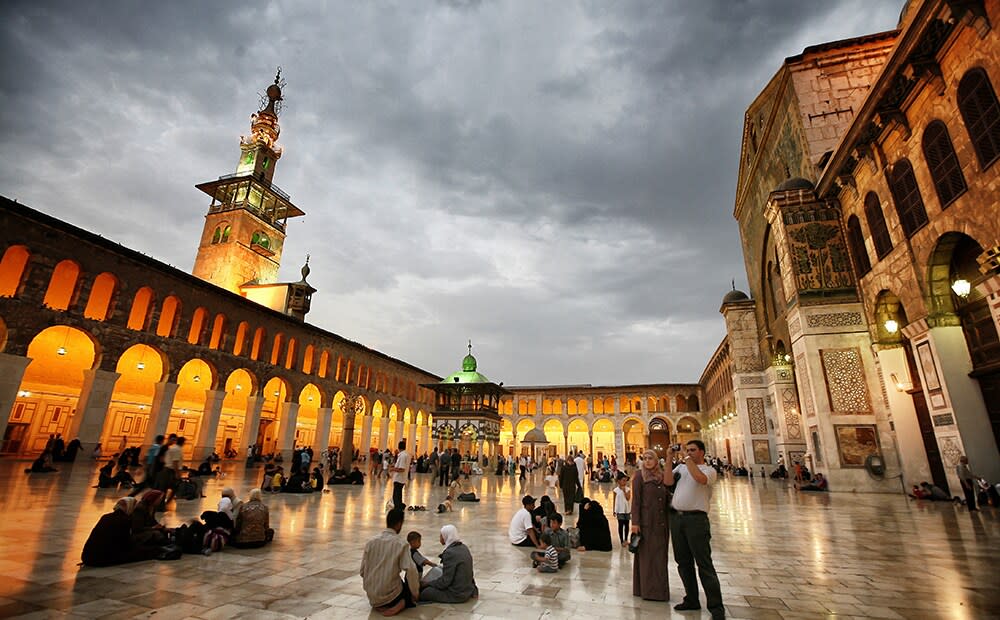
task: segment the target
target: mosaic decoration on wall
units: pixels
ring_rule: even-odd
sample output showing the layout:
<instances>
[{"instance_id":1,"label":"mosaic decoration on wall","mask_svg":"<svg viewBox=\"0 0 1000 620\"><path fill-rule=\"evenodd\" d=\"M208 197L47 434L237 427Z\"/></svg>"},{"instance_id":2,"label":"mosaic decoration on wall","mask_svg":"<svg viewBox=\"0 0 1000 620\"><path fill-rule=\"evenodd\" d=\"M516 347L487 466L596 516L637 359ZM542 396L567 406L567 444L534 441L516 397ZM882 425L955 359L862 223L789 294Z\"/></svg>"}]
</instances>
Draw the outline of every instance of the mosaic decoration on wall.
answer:
<instances>
[{"instance_id":1,"label":"mosaic decoration on wall","mask_svg":"<svg viewBox=\"0 0 1000 620\"><path fill-rule=\"evenodd\" d=\"M745 376L740 378L740 385L763 385L764 381L763 377L759 376Z\"/></svg>"},{"instance_id":2,"label":"mosaic decoration on wall","mask_svg":"<svg viewBox=\"0 0 1000 620\"><path fill-rule=\"evenodd\" d=\"M806 362L805 354L799 354L796 358L797 367L802 370L796 374L800 382L800 394L804 394L805 398L805 405L808 418L815 416L815 411L808 374L808 368Z\"/></svg>"},{"instance_id":3,"label":"mosaic decoration on wall","mask_svg":"<svg viewBox=\"0 0 1000 620\"><path fill-rule=\"evenodd\" d=\"M953 467L958 465L959 460L963 453L962 449L956 437L951 436L949 437L939 437L939 444L942 457L946 465Z\"/></svg>"},{"instance_id":4,"label":"mosaic decoration on wall","mask_svg":"<svg viewBox=\"0 0 1000 620\"><path fill-rule=\"evenodd\" d=\"M798 413L798 402L793 388L787 387L782 389L782 405L784 413L785 423L787 430L789 439L802 439L802 434L800 424L800 419Z\"/></svg>"},{"instance_id":5,"label":"mosaic decoration on wall","mask_svg":"<svg viewBox=\"0 0 1000 620\"><path fill-rule=\"evenodd\" d=\"M767 429L765 412L764 407L764 402L762 398L748 398L747 403L750 425L750 433L760 435L767 434Z\"/></svg>"},{"instance_id":6,"label":"mosaic decoration on wall","mask_svg":"<svg viewBox=\"0 0 1000 620\"><path fill-rule=\"evenodd\" d=\"M839 223L839 214L836 209L824 208L799 208L785 210L783 218L797 286L800 291L814 291L844 289L853 285L854 278L847 251Z\"/></svg>"},{"instance_id":7,"label":"mosaic decoration on wall","mask_svg":"<svg viewBox=\"0 0 1000 620\"><path fill-rule=\"evenodd\" d=\"M795 318L788 322L788 326L790 337L794 340L801 332L801 322L799 318Z\"/></svg>"},{"instance_id":8,"label":"mosaic decoration on wall","mask_svg":"<svg viewBox=\"0 0 1000 620\"><path fill-rule=\"evenodd\" d=\"M753 442L754 462L757 464L772 464L769 442L768 440L763 440L755 439Z\"/></svg>"},{"instance_id":9,"label":"mosaic decoration on wall","mask_svg":"<svg viewBox=\"0 0 1000 620\"><path fill-rule=\"evenodd\" d=\"M880 454L880 450L877 435L877 431L875 425L834 425L841 467L863 467L868 456Z\"/></svg>"},{"instance_id":10,"label":"mosaic decoration on wall","mask_svg":"<svg viewBox=\"0 0 1000 620\"><path fill-rule=\"evenodd\" d=\"M932 416L933 424L935 426L948 426L954 424L954 419L951 413L947 413L945 414L940 414Z\"/></svg>"},{"instance_id":11,"label":"mosaic decoration on wall","mask_svg":"<svg viewBox=\"0 0 1000 620\"><path fill-rule=\"evenodd\" d=\"M832 412L839 414L871 414L871 406L865 374L860 352L857 348L846 348L844 349L821 349L820 353Z\"/></svg>"},{"instance_id":12,"label":"mosaic decoration on wall","mask_svg":"<svg viewBox=\"0 0 1000 620\"><path fill-rule=\"evenodd\" d=\"M843 312L841 313L829 313L810 315L807 316L807 325L810 327L842 327L859 325L863 325L861 312Z\"/></svg>"}]
</instances>

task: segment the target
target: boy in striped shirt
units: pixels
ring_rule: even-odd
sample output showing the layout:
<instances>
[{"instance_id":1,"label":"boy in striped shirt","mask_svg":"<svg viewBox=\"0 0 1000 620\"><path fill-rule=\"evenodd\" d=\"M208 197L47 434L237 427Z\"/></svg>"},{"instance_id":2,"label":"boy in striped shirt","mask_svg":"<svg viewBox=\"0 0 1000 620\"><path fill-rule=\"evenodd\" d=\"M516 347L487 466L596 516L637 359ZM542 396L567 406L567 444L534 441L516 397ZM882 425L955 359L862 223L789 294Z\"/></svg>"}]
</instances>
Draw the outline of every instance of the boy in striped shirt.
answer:
<instances>
[{"instance_id":1,"label":"boy in striped shirt","mask_svg":"<svg viewBox=\"0 0 1000 620\"><path fill-rule=\"evenodd\" d=\"M545 547L544 551L538 551L532 552L533 566L541 573L553 573L558 572L559 568L558 553L557 549L553 546L551 534L547 533L543 533L540 538L541 542Z\"/></svg>"}]
</instances>

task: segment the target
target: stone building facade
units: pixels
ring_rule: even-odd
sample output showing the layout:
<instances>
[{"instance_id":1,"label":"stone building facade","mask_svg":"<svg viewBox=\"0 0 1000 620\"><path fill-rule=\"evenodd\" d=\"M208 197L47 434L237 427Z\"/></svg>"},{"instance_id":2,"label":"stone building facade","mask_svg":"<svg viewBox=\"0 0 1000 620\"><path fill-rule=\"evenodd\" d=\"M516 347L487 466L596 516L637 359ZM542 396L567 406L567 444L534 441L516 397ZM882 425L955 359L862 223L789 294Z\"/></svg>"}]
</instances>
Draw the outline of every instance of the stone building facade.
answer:
<instances>
[{"instance_id":1,"label":"stone building facade","mask_svg":"<svg viewBox=\"0 0 1000 620\"><path fill-rule=\"evenodd\" d=\"M908 2L896 31L816 46L788 60L747 112L735 209L743 246L751 295L729 293L721 306L729 335L708 365L703 381L732 373L732 396L721 391L706 404L709 444L740 444L742 461L751 466L800 459L827 474L834 490L894 490L926 480L958 490L953 468L962 453L989 479L1000 479L1000 341L997 337L1000 239L1000 115L995 86L1000 79L999 2Z\"/></svg>"}]
</instances>

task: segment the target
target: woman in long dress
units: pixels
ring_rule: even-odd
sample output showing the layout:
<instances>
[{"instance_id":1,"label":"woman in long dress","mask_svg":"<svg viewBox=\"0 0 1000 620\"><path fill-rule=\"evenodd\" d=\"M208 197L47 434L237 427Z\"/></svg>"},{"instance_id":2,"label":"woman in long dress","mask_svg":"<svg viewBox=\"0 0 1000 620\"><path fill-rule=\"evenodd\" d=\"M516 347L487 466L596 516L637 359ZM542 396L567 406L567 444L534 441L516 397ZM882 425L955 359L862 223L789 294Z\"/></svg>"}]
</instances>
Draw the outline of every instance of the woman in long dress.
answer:
<instances>
[{"instance_id":1,"label":"woman in long dress","mask_svg":"<svg viewBox=\"0 0 1000 620\"><path fill-rule=\"evenodd\" d=\"M646 450L642 455L640 469L632 481L632 520L631 533L640 534L641 539L634 557L633 570L633 595L648 600L669 601L668 558L670 493L668 486L673 485L673 472L669 467L665 469L660 466L658 455L652 450ZM672 462L672 451L668 451L667 462Z\"/></svg>"}]
</instances>

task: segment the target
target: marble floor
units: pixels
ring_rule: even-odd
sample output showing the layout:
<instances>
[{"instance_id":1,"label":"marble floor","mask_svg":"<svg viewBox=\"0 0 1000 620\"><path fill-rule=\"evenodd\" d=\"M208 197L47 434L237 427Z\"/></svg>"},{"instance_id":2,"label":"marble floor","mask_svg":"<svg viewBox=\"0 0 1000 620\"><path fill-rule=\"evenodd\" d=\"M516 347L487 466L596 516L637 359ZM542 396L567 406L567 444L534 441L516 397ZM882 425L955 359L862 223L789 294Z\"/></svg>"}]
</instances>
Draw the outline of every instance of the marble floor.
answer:
<instances>
[{"instance_id":1,"label":"marble floor","mask_svg":"<svg viewBox=\"0 0 1000 620\"><path fill-rule=\"evenodd\" d=\"M317 618L355 618L371 613L357 573L364 541L382 529L385 502L391 492L383 482L361 487L335 487L329 494L266 496L277 540L267 548L251 550L228 549L210 556L185 556L180 560L98 569L77 567L83 542L101 514L110 510L119 493L91 488L96 482L96 465L82 461L57 473L24 475L24 462L1 461L0 472L0 617L37 618ZM1000 550L1000 510L989 508L971 514L959 506L913 501L901 496L854 494L800 494L784 483L731 479L720 481L712 501L713 549L730 618L1000 618L1000 579L993 573ZM542 575L531 570L524 550L511 547L506 540L506 528L522 493L543 494L540 476L523 484L490 475L471 478L484 500L478 504L458 504L454 514L408 513L404 529L422 531L426 556L439 554L437 533L442 524L453 523L473 552L480 598L461 605L422 605L401 615L405 618L707 618L707 612L673 612L683 593L677 574L671 574L671 605L637 600L631 596L631 557L626 551L574 553L572 561L558 574ZM260 479L260 470L245 471L241 464L224 464L225 478L207 482L204 500L178 501L162 518L170 527L215 506L221 487L233 486L241 496ZM407 502L435 506L442 495L427 475L418 475L407 489ZM594 485L587 492L610 507L611 485Z\"/></svg>"}]
</instances>

